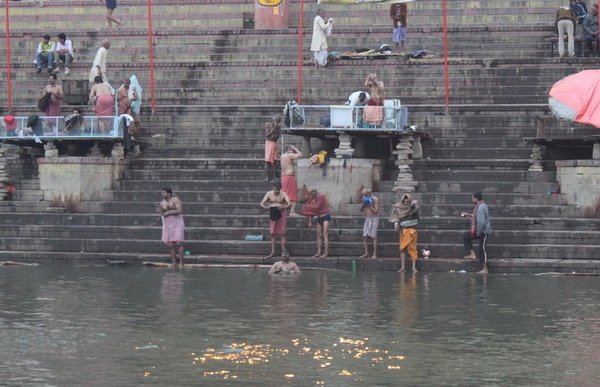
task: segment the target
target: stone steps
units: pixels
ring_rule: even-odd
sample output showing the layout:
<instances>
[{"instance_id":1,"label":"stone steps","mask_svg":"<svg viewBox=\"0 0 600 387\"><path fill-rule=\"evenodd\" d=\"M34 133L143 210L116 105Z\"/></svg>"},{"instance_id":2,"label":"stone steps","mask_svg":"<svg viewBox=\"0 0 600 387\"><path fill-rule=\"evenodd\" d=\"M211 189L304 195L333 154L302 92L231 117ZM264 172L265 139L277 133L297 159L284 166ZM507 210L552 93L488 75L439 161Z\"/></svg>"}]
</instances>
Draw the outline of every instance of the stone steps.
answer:
<instances>
[{"instance_id":1,"label":"stone steps","mask_svg":"<svg viewBox=\"0 0 600 387\"><path fill-rule=\"evenodd\" d=\"M415 160L414 161L415 168L427 169L430 168L435 169L441 167L450 170L454 169L473 170L527 170L530 164L528 159L455 159L449 158L447 159Z\"/></svg>"},{"instance_id":2,"label":"stone steps","mask_svg":"<svg viewBox=\"0 0 600 387\"><path fill-rule=\"evenodd\" d=\"M0 217L0 225L11 227L27 227L34 228L39 226L74 227L94 226L101 227L156 227L161 223L157 212L108 214L104 213L46 213L42 218L38 212L24 212L5 217ZM587 231L596 231L600 225L600 219L576 217L550 217L550 213L540 212L544 216L534 217L517 217L500 213L494 214L494 230L519 230L525 228L532 230L549 230L570 232ZM267 218L265 214L240 216L228 214L197 214L186 212L184 216L187 227L215 227L248 229L253 228L267 228ZM422 217L419 224L419 229L440 230L462 230L468 222L464 218L460 218L457 214L466 209L454 207L459 211L451 216L434 216ZM362 228L364 218L357 216L342 216L335 215L332 222L333 228L344 228L349 229ZM386 212L382 210L381 215L381 229L387 228ZM298 227L294 224L304 218L290 218L290 227Z\"/></svg>"},{"instance_id":3,"label":"stone steps","mask_svg":"<svg viewBox=\"0 0 600 387\"><path fill-rule=\"evenodd\" d=\"M531 154L531 148L497 148L493 147L485 148L479 148L456 147L449 148L431 147L433 148L424 147L423 152L423 157L427 159L452 159L462 157L472 159L494 158L499 159L527 159Z\"/></svg>"},{"instance_id":4,"label":"stone steps","mask_svg":"<svg viewBox=\"0 0 600 387\"><path fill-rule=\"evenodd\" d=\"M3 250L24 252L28 251L82 252L134 253L140 251L152 253L164 253L166 247L157 240L152 241L133 239L122 240L106 239L71 239L57 242L54 238L11 238L9 244L7 239L0 241L0 248ZM600 256L600 246L588 245L524 244L497 245L490 239L489 252L491 259L498 258L507 258L578 259L590 256ZM265 254L268 250L268 242L226 241L193 241L186 241L186 248L201 254L221 254L226 251L244 256ZM362 243L330 242L330 256L359 256L362 252ZM455 243L450 244L440 244L428 246L434 256L438 250L445 256L458 257L463 254L462 247ZM305 242L290 241L287 246L293 256L310 256L315 252L316 247ZM378 251L382 257L392 257L397 256L397 241L386 243L380 243Z\"/></svg>"},{"instance_id":5,"label":"stone steps","mask_svg":"<svg viewBox=\"0 0 600 387\"><path fill-rule=\"evenodd\" d=\"M58 231L55 226L32 226L26 227L0 226L3 235L10 244L12 239L35 238L47 239L54 238L63 242L73 239L85 239L94 234L94 240L114 240L117 245L123 240L133 239L153 243L160 239L162 229L158 224L153 226L135 227L61 226ZM591 246L600 246L600 240L593 240L596 233L581 231L576 232L543 230L535 231L525 231L509 229L505 230L496 229L493 234L494 244L525 244L532 239L536 240L537 244L551 244L586 243ZM198 240L227 241L242 241L245 235L259 235L264 234L268 241L268 221L264 218L261 227L242 229L238 228L208 227L186 227L186 239L192 242ZM418 237L420 244L425 246L443 244L451 244L461 240L460 229L441 230L437 229L420 229ZM330 242L360 243L362 235L362 230L354 228L350 229L334 228L330 235ZM306 228L304 222L297 221L292 223L288 229L288 238L293 241L301 241L312 242L315 235L315 230ZM378 242L385 244L397 242L398 232L392 229L388 223L381 223L388 228L381 227L378 234Z\"/></svg>"},{"instance_id":6,"label":"stone steps","mask_svg":"<svg viewBox=\"0 0 600 387\"><path fill-rule=\"evenodd\" d=\"M253 12L254 6L246 2L228 3L186 3L168 1L154 5L154 28L171 30L195 28L204 29L242 28L242 12ZM556 1L548 0L538 7L527 4L528 12L519 13L511 12L513 6L508 6L503 2L493 2L489 4L466 2L454 5L448 9L448 22L451 27L457 25L503 26L508 25L551 25L557 5ZM39 10L25 7L12 6L11 27L12 31L52 30L64 28L65 23L88 28L103 27L102 5L91 6L80 3L49 3L43 9L43 15ZM335 18L337 26L357 25L366 27L389 26L389 8L385 5L373 4L350 6L327 4L328 15ZM438 28L441 24L441 12L439 4L417 2L410 5L408 18L411 27L425 26ZM129 27L138 25L141 29L145 24L146 13L144 4L136 2L118 8L115 12ZM308 31L318 4L307 3L304 10L305 26ZM290 17L290 26L297 26L299 15L297 5L293 5ZM514 8L524 7L522 2L514 2ZM69 7L66 13L64 5Z\"/></svg>"},{"instance_id":7,"label":"stone steps","mask_svg":"<svg viewBox=\"0 0 600 387\"><path fill-rule=\"evenodd\" d=\"M481 192L484 194L507 193L520 194L546 194L550 191L555 191L558 187L558 182L507 182L499 181L491 182L469 181L462 182L445 180L439 181L419 181L418 192L428 192L432 193L441 192L457 192L468 193ZM379 184L380 191L385 192L391 192L395 183L386 181Z\"/></svg>"},{"instance_id":8,"label":"stone steps","mask_svg":"<svg viewBox=\"0 0 600 387\"><path fill-rule=\"evenodd\" d=\"M533 182L556 182L556 173L551 171L535 172L530 172L526 170L479 170L475 169L471 170L460 170L444 169L442 165L437 169L413 169L413 174L418 181L428 181L432 180L437 181L464 182L480 182L484 183L495 182L522 182L526 181Z\"/></svg>"}]
</instances>

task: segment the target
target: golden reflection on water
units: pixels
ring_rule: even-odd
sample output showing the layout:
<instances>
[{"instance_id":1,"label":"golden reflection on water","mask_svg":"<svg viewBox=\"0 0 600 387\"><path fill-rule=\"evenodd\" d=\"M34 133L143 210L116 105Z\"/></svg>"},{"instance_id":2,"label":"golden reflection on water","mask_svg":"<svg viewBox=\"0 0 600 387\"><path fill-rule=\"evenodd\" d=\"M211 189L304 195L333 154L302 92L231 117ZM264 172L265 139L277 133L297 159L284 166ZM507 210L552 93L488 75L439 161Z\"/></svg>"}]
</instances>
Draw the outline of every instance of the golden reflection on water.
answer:
<instances>
[{"instance_id":1,"label":"golden reflection on water","mask_svg":"<svg viewBox=\"0 0 600 387\"><path fill-rule=\"evenodd\" d=\"M203 368L202 373L203 377L216 377L226 379L235 379L240 377L240 373L245 373L254 369L243 365L259 367L277 359L281 359L291 356L310 359L316 362L315 367L323 369L331 369L331 375L344 377L358 376L356 371L348 368L348 361L367 363L372 367L376 367L383 372L397 372L401 369L400 362L406 359L404 355L392 354L387 350L369 345L369 338L349 338L339 337L337 341L328 346L319 348L309 344L309 339L292 339L290 348L279 348L270 344L262 344L232 343L220 349L208 348L201 354L192 353L192 363L198 365ZM298 370L284 370L280 375L285 379L298 378ZM307 368L305 372L309 375L313 375L313 370ZM325 384L325 380L320 380L315 383L320 386ZM271 369L263 371L273 374ZM296 363L289 360L288 364ZM344 367L341 366L340 362L344 362Z\"/></svg>"}]
</instances>

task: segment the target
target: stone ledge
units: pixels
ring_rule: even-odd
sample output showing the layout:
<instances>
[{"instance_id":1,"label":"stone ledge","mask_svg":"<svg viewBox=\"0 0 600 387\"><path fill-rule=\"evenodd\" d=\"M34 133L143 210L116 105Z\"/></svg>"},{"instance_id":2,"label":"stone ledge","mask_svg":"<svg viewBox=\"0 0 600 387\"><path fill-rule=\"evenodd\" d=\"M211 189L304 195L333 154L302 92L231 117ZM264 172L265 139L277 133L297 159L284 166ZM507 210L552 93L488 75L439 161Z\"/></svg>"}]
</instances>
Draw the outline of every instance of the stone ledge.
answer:
<instances>
[{"instance_id":1,"label":"stone ledge","mask_svg":"<svg viewBox=\"0 0 600 387\"><path fill-rule=\"evenodd\" d=\"M91 164L95 165L100 164L123 164L129 161L121 158L101 157L52 157L48 158L46 157L42 157L37 159L38 164Z\"/></svg>"},{"instance_id":2,"label":"stone ledge","mask_svg":"<svg viewBox=\"0 0 600 387\"><path fill-rule=\"evenodd\" d=\"M555 164L557 168L566 167L600 167L600 160L594 160L590 159L588 160L566 160L556 161Z\"/></svg>"}]
</instances>

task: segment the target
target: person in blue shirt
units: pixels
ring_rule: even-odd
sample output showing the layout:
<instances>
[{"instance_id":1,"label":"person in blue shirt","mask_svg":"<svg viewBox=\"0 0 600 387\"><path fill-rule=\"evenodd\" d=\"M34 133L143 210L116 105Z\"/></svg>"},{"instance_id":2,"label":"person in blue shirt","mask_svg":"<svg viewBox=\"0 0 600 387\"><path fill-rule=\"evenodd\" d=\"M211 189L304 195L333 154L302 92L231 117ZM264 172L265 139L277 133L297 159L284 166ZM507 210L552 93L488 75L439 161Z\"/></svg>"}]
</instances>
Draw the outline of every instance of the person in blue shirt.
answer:
<instances>
[{"instance_id":1,"label":"person in blue shirt","mask_svg":"<svg viewBox=\"0 0 600 387\"><path fill-rule=\"evenodd\" d=\"M598 17L598 10L597 5L593 5L591 9L590 13L588 13L583 22L582 27L583 33L582 37L586 43L588 53L586 53L586 56L595 56L595 53L593 49L593 44L594 42L598 43L599 32Z\"/></svg>"}]
</instances>

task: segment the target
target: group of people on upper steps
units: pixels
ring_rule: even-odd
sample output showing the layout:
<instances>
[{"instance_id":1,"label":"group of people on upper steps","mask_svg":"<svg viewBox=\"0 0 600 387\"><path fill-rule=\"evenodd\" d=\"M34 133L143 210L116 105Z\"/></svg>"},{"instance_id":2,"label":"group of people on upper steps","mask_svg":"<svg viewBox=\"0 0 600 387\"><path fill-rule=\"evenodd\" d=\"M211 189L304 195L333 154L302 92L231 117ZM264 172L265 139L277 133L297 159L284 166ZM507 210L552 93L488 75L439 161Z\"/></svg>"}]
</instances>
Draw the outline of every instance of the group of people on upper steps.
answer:
<instances>
[{"instance_id":1,"label":"group of people on upper steps","mask_svg":"<svg viewBox=\"0 0 600 387\"><path fill-rule=\"evenodd\" d=\"M556 15L555 23L558 34L558 49L559 57L567 56L571 57L578 56L597 56L599 53L599 45L598 4L593 4L589 10L583 0L570 0L568 4L559 8ZM580 45L576 47L576 40L586 44L586 50ZM564 40L566 36L567 40L567 49L565 52L565 45ZM593 48L595 43L596 49Z\"/></svg>"},{"instance_id":2,"label":"group of people on upper steps","mask_svg":"<svg viewBox=\"0 0 600 387\"><path fill-rule=\"evenodd\" d=\"M329 18L325 22L326 12L323 8L319 8L313 22L313 30L310 50L313 52L313 59L316 69L326 68L328 63L329 48L327 39L333 34L334 18ZM390 16L392 23L392 39L396 47L397 54L405 55L406 45L408 8L406 3L393 3L390 8Z\"/></svg>"}]
</instances>

